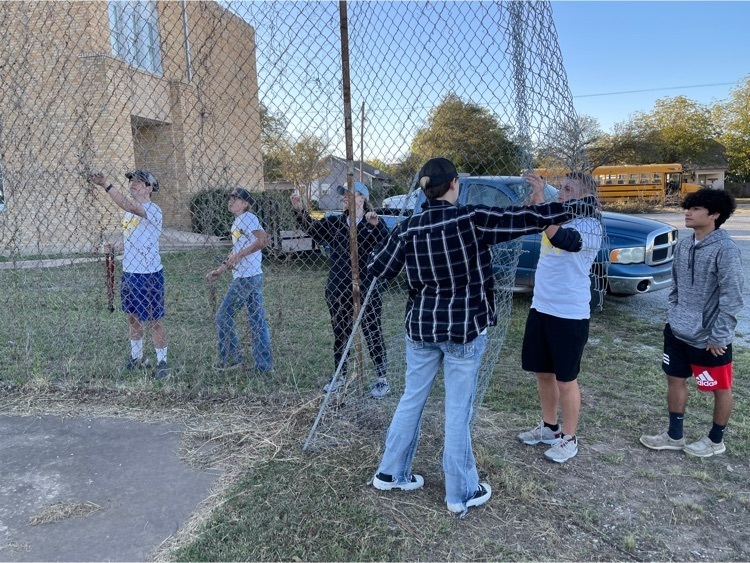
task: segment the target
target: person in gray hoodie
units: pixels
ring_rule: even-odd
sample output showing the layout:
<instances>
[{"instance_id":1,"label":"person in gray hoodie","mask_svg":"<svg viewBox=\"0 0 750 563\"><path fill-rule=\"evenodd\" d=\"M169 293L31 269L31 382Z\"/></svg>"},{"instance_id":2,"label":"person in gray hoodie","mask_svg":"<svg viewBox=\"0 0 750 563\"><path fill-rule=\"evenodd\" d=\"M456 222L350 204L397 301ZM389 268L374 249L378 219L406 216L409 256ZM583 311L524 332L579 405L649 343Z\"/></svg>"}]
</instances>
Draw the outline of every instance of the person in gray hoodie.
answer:
<instances>
[{"instance_id":1,"label":"person in gray hoodie","mask_svg":"<svg viewBox=\"0 0 750 563\"><path fill-rule=\"evenodd\" d=\"M662 367L667 376L667 398L669 413L669 429L661 434L640 436L641 444L653 450L682 450L687 454L699 457L708 457L726 452L723 436L733 407L732 384L732 345L738 312L742 309L743 273L739 248L721 226L736 209L734 198L723 190L705 188L686 196L681 205L685 212L685 226L693 229L693 236L679 241L676 247L672 269L672 285L669 296L668 320L664 330L664 349ZM683 420L687 402L687 380L695 376L698 390L714 393L713 425L708 435L688 445L683 435Z\"/></svg>"}]
</instances>

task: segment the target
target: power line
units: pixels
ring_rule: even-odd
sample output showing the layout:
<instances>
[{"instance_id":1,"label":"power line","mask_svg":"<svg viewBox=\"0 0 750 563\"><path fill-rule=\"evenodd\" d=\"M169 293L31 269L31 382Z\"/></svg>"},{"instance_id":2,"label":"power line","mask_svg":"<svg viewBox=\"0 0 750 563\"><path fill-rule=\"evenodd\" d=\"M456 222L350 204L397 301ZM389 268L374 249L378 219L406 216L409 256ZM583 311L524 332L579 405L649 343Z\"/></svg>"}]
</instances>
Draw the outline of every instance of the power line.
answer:
<instances>
[{"instance_id":1,"label":"power line","mask_svg":"<svg viewBox=\"0 0 750 563\"><path fill-rule=\"evenodd\" d=\"M655 88L634 90L602 93L578 95L574 95L573 98L594 97L626 94L648 92L667 90L687 89L694 88L698 88L733 85L737 83L733 82L730 82L728 83L722 83L706 84L682 86L668 87Z\"/></svg>"}]
</instances>

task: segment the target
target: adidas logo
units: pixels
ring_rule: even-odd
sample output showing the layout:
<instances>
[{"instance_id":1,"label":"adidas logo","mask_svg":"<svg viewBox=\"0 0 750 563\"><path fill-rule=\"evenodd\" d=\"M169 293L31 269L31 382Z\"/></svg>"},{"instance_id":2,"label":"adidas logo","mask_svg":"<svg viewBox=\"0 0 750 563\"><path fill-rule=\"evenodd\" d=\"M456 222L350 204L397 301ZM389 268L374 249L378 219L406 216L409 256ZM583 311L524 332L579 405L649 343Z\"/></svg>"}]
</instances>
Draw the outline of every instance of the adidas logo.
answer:
<instances>
[{"instance_id":1,"label":"adidas logo","mask_svg":"<svg viewBox=\"0 0 750 563\"><path fill-rule=\"evenodd\" d=\"M717 385L717 381L712 378L708 372L704 370L702 373L695 375L696 381L698 386L703 387L711 387Z\"/></svg>"},{"instance_id":2,"label":"adidas logo","mask_svg":"<svg viewBox=\"0 0 750 563\"><path fill-rule=\"evenodd\" d=\"M669 365L670 363L670 358L668 354L664 353L663 356L663 362L665 365Z\"/></svg>"}]
</instances>

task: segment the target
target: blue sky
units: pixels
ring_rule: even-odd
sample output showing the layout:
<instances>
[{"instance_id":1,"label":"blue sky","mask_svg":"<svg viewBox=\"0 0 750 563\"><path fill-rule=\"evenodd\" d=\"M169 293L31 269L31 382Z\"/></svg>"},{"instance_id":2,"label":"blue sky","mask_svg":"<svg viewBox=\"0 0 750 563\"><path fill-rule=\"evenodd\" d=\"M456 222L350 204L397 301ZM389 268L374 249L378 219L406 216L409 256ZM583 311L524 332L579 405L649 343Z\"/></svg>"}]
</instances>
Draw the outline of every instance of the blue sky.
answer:
<instances>
[{"instance_id":1,"label":"blue sky","mask_svg":"<svg viewBox=\"0 0 750 563\"><path fill-rule=\"evenodd\" d=\"M682 95L705 104L727 98L731 86L687 87L709 84L735 84L750 73L750 2L668 2L552 1L552 9L560 47L577 113L596 117L605 131L609 131L614 123L625 120L633 112L651 110L657 99ZM590 95L648 89L655 91L610 95Z\"/></svg>"}]
</instances>

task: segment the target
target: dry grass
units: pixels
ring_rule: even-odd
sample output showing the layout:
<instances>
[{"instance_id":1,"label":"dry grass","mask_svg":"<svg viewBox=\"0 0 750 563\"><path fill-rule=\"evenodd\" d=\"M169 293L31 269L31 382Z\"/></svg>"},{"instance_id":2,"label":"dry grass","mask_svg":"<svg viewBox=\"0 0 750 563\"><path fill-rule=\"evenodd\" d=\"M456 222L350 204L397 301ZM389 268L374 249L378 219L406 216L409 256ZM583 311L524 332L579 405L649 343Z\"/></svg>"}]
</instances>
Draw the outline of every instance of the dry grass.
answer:
<instances>
[{"instance_id":1,"label":"dry grass","mask_svg":"<svg viewBox=\"0 0 750 563\"><path fill-rule=\"evenodd\" d=\"M85 518L93 514L102 510L101 506L89 501L83 502L61 502L55 503L43 509L37 514L29 518L28 523L33 526L58 522L70 518Z\"/></svg>"}]
</instances>

